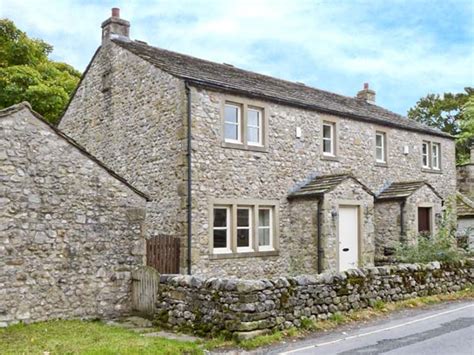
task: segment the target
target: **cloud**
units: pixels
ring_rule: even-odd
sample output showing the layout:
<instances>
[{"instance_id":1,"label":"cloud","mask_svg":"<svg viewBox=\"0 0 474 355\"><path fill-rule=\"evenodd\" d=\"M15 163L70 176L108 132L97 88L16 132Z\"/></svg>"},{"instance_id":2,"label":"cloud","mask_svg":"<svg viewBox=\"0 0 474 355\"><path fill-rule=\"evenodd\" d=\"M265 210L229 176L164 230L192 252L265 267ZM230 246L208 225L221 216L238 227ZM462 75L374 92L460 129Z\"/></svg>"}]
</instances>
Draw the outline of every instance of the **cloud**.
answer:
<instances>
[{"instance_id":1,"label":"cloud","mask_svg":"<svg viewBox=\"0 0 474 355\"><path fill-rule=\"evenodd\" d=\"M402 114L420 98L430 92L458 91L474 82L473 18L474 5L469 1L445 1L434 6L432 2L424 1L409 2L405 1L378 2L361 0L351 1L302 0L298 1L257 0L225 1L220 0L198 1L84 1L62 0L8 2L1 0L0 15L14 20L20 28L53 44L55 48L54 59L65 61L83 70L100 42L100 23L109 16L111 6L121 7L123 17L131 21L131 33L133 38L144 40L153 45L219 62L227 62L243 68L295 81L302 81L310 85L351 96L367 81L376 89L378 103Z\"/></svg>"}]
</instances>

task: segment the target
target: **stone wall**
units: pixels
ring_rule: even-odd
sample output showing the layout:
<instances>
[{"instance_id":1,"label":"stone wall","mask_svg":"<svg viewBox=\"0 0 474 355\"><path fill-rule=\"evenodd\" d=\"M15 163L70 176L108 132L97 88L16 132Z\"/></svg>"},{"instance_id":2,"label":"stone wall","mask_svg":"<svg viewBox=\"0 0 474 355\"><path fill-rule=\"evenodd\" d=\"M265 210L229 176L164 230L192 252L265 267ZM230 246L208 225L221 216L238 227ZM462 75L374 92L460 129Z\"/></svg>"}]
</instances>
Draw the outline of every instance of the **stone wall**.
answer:
<instances>
[{"instance_id":1,"label":"stone wall","mask_svg":"<svg viewBox=\"0 0 474 355\"><path fill-rule=\"evenodd\" d=\"M152 198L147 210L147 228L150 235L168 234L183 238L183 247L186 233L186 129L186 99L184 83L109 41L96 53L62 119L58 127L72 137L91 153Z\"/></svg>"},{"instance_id":2,"label":"stone wall","mask_svg":"<svg viewBox=\"0 0 474 355\"><path fill-rule=\"evenodd\" d=\"M224 332L241 338L258 335L271 330L301 326L305 319L314 320L328 318L331 314L364 308L372 305L377 301L395 301L434 294L457 291L472 284L472 274L474 265L472 261L453 265L441 265L437 262L424 265L416 264L397 265L349 270L341 273L328 273L315 276L284 277L251 281L247 280L212 278L202 279L198 277L177 275L162 276L158 295L156 321L161 325L178 329L192 331L202 335Z\"/></svg>"},{"instance_id":3,"label":"stone wall","mask_svg":"<svg viewBox=\"0 0 474 355\"><path fill-rule=\"evenodd\" d=\"M130 187L32 113L27 105L23 104L13 109L0 111L0 327L20 321L26 322L39 321L57 318L99 318L119 316L130 311L131 271L144 263L144 224L146 199Z\"/></svg>"},{"instance_id":4,"label":"stone wall","mask_svg":"<svg viewBox=\"0 0 474 355\"><path fill-rule=\"evenodd\" d=\"M474 163L469 163L464 165L457 167L457 177L458 191L474 200ZM473 159L474 161L474 158L470 158Z\"/></svg>"},{"instance_id":5,"label":"stone wall","mask_svg":"<svg viewBox=\"0 0 474 355\"><path fill-rule=\"evenodd\" d=\"M375 261L378 263L388 261L393 254L395 248L402 238L401 231L401 201L384 201L376 202L374 211L375 227Z\"/></svg>"}]
</instances>

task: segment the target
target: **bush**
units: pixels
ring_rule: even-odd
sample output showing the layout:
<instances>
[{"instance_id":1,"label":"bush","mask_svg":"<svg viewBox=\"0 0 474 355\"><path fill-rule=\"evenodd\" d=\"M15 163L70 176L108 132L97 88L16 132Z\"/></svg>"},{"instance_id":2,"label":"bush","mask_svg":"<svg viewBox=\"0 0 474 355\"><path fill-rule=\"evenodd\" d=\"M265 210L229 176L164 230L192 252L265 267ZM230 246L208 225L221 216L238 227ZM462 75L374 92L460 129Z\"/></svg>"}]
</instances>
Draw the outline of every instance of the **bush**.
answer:
<instances>
[{"instance_id":1,"label":"bush","mask_svg":"<svg viewBox=\"0 0 474 355\"><path fill-rule=\"evenodd\" d=\"M397 246L395 254L397 260L401 262L412 263L418 262L423 263L435 261L446 262L454 262L467 258L466 251L458 247L456 235L456 219L452 207L454 201L448 201L445 212L438 226L437 234L431 235L418 235L415 243L411 244L402 243Z\"/></svg>"}]
</instances>

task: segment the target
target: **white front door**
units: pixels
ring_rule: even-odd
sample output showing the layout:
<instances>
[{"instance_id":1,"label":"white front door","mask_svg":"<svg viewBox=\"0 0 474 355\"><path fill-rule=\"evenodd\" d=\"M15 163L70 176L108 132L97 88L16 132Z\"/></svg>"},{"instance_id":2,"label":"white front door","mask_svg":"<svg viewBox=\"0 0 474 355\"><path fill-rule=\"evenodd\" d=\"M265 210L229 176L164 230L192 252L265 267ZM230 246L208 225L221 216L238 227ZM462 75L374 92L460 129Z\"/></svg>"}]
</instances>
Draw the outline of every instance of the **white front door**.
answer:
<instances>
[{"instance_id":1,"label":"white front door","mask_svg":"<svg viewBox=\"0 0 474 355\"><path fill-rule=\"evenodd\" d=\"M342 271L358 267L358 248L359 220L358 206L339 206L339 239L338 251L339 259L339 271Z\"/></svg>"}]
</instances>

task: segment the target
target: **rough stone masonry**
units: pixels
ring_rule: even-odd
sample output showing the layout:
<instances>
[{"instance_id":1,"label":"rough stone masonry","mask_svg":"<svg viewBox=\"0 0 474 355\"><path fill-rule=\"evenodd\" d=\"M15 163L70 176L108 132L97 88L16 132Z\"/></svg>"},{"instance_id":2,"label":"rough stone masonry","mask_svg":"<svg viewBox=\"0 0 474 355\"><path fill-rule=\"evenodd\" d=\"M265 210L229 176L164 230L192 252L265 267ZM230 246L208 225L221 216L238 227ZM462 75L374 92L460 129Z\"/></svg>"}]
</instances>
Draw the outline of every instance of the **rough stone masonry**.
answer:
<instances>
[{"instance_id":1,"label":"rough stone masonry","mask_svg":"<svg viewBox=\"0 0 474 355\"><path fill-rule=\"evenodd\" d=\"M19 322L39 321L57 318L89 318L118 316L130 311L131 270L144 263L144 240L142 226L145 215L145 197L112 173L70 140L45 122L25 103L0 111L0 327Z\"/></svg>"},{"instance_id":2,"label":"rough stone masonry","mask_svg":"<svg viewBox=\"0 0 474 355\"><path fill-rule=\"evenodd\" d=\"M360 309L373 305L378 301L395 301L409 299L415 297L457 291L472 284L474 263L470 261L454 264L442 264L434 262L425 265L419 264L406 264L349 270L341 273L325 273L317 276L305 275L294 277L281 277L272 279L250 280L215 278L203 278L181 275L162 275L157 301L157 314L156 319L159 324L176 329L192 331L202 335L213 333L232 333L239 339L255 336L274 330L300 326L307 320L326 319L334 313Z\"/></svg>"}]
</instances>

